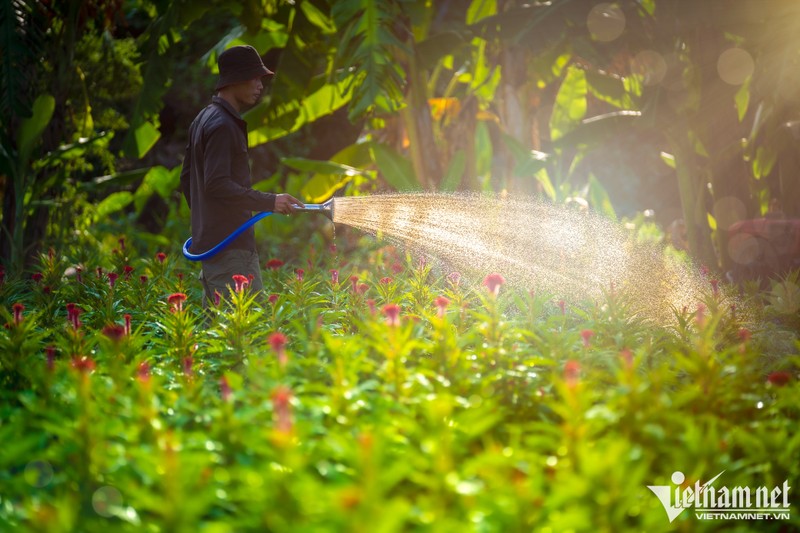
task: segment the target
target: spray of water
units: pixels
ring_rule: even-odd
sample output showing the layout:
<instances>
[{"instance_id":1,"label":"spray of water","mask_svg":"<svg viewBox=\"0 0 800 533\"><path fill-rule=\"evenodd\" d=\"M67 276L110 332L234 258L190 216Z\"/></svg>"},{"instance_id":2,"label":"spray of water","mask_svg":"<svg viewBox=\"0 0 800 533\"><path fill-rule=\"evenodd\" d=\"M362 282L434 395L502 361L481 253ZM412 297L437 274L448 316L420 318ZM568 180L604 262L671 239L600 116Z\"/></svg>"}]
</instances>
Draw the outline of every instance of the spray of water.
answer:
<instances>
[{"instance_id":1,"label":"spray of water","mask_svg":"<svg viewBox=\"0 0 800 533\"><path fill-rule=\"evenodd\" d=\"M508 281L538 292L576 301L600 298L603 292L613 287L630 294L644 316L656 319L671 319L674 309L695 309L703 294L708 292L708 283L689 266L669 260L663 252L651 246L636 244L619 225L595 213L552 204L535 198L508 197L504 198L462 194L419 193L336 198L333 222L354 227L405 248L436 258L452 269L475 276L499 271Z\"/></svg>"}]
</instances>

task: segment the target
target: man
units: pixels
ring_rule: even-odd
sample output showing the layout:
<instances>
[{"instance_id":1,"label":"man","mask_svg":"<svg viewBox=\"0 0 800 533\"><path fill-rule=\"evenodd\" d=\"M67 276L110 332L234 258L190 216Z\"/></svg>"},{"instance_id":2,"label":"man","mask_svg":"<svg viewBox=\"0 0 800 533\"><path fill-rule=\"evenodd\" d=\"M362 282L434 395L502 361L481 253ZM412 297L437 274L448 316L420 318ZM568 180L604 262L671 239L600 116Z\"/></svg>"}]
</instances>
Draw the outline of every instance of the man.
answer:
<instances>
[{"instance_id":1,"label":"man","mask_svg":"<svg viewBox=\"0 0 800 533\"><path fill-rule=\"evenodd\" d=\"M262 77L273 75L264 65L257 51L252 46L235 46L224 51L218 58L220 76L212 103L201 111L191 124L181 175L181 188L191 211L192 240L191 253L202 253L213 247L251 217L253 211L269 211L288 215L305 204L288 194L274 194L252 190L248 155L247 128L239 113L257 103L263 89ZM207 302L214 302L216 292L227 297L235 274L251 277L250 288L259 292L263 287L253 228L249 228L226 248L211 258L203 262L200 276Z\"/></svg>"}]
</instances>

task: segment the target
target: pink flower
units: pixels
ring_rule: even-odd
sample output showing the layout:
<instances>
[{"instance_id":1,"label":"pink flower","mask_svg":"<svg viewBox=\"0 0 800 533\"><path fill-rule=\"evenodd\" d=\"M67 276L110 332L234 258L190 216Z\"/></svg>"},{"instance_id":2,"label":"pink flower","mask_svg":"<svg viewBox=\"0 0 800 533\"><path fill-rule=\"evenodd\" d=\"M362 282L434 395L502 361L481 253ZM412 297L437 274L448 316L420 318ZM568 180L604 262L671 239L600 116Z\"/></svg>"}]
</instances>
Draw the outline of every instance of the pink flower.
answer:
<instances>
[{"instance_id":1,"label":"pink flower","mask_svg":"<svg viewBox=\"0 0 800 533\"><path fill-rule=\"evenodd\" d=\"M214 292L214 305L215 307L219 307L221 296L221 295L216 289Z\"/></svg>"},{"instance_id":2,"label":"pink flower","mask_svg":"<svg viewBox=\"0 0 800 533\"><path fill-rule=\"evenodd\" d=\"M297 269L296 272L296 277L297 281L302 282L304 279L305 270L303 269Z\"/></svg>"},{"instance_id":3,"label":"pink flower","mask_svg":"<svg viewBox=\"0 0 800 533\"><path fill-rule=\"evenodd\" d=\"M442 318L445 314L447 306L450 304L450 300L443 296L438 296L434 301L435 306L438 308L437 317Z\"/></svg>"},{"instance_id":4,"label":"pink flower","mask_svg":"<svg viewBox=\"0 0 800 533\"><path fill-rule=\"evenodd\" d=\"M339 274L338 270L330 270L331 278L331 283L334 285L338 285L339 281Z\"/></svg>"},{"instance_id":5,"label":"pink flower","mask_svg":"<svg viewBox=\"0 0 800 533\"><path fill-rule=\"evenodd\" d=\"M358 291L357 290L359 278L357 275L353 275L349 278L352 285L352 290L354 293Z\"/></svg>"},{"instance_id":6,"label":"pink flower","mask_svg":"<svg viewBox=\"0 0 800 533\"><path fill-rule=\"evenodd\" d=\"M455 288L459 286L461 278L461 274L458 272L454 271L447 275L447 279L450 284Z\"/></svg>"},{"instance_id":7,"label":"pink flower","mask_svg":"<svg viewBox=\"0 0 800 533\"><path fill-rule=\"evenodd\" d=\"M396 327L400 325L399 317L401 309L399 305L393 303L383 306L383 312L386 317L386 321L388 325L392 327Z\"/></svg>"},{"instance_id":8,"label":"pink flower","mask_svg":"<svg viewBox=\"0 0 800 533\"><path fill-rule=\"evenodd\" d=\"M275 421L275 427L278 432L285 434L291 433L293 425L291 404L292 394L291 389L282 385L276 388L272 394L273 409Z\"/></svg>"},{"instance_id":9,"label":"pink flower","mask_svg":"<svg viewBox=\"0 0 800 533\"><path fill-rule=\"evenodd\" d=\"M363 295L368 291L369 287L366 283L362 283L358 285L357 290L357 291L359 295Z\"/></svg>"},{"instance_id":10,"label":"pink flower","mask_svg":"<svg viewBox=\"0 0 800 533\"><path fill-rule=\"evenodd\" d=\"M499 293L500 287L505 283L505 279L501 274L497 273L490 273L485 277L483 281L483 285L487 288L492 295L496 297Z\"/></svg>"},{"instance_id":11,"label":"pink flower","mask_svg":"<svg viewBox=\"0 0 800 533\"><path fill-rule=\"evenodd\" d=\"M108 280L110 288L114 288L117 279L118 279L119 275L113 272L109 272L107 276L108 276Z\"/></svg>"},{"instance_id":12,"label":"pink flower","mask_svg":"<svg viewBox=\"0 0 800 533\"><path fill-rule=\"evenodd\" d=\"M186 294L182 293L172 293L168 298L168 302L171 307L172 311L183 312L183 303L187 298Z\"/></svg>"},{"instance_id":13,"label":"pink flower","mask_svg":"<svg viewBox=\"0 0 800 533\"><path fill-rule=\"evenodd\" d=\"M24 304L19 303L15 303L12 307L14 316L14 323L17 327L20 325L23 319L22 314L25 308Z\"/></svg>"},{"instance_id":14,"label":"pink flower","mask_svg":"<svg viewBox=\"0 0 800 533\"><path fill-rule=\"evenodd\" d=\"M716 299L719 295L719 280L715 279L711 279L710 282L712 289L712 294Z\"/></svg>"},{"instance_id":15,"label":"pink flower","mask_svg":"<svg viewBox=\"0 0 800 533\"><path fill-rule=\"evenodd\" d=\"M131 324L131 320L132 318L130 314L125 314L124 317L124 324L125 322L124 328L125 334L126 336L130 336L132 331Z\"/></svg>"},{"instance_id":16,"label":"pink flower","mask_svg":"<svg viewBox=\"0 0 800 533\"><path fill-rule=\"evenodd\" d=\"M371 315L375 316L376 310L376 301L373 299L368 299L366 302L370 311Z\"/></svg>"},{"instance_id":17,"label":"pink flower","mask_svg":"<svg viewBox=\"0 0 800 533\"><path fill-rule=\"evenodd\" d=\"M590 339L595 335L594 331L587 329L583 329L580 334L583 342L584 347L587 348L590 346Z\"/></svg>"},{"instance_id":18,"label":"pink flower","mask_svg":"<svg viewBox=\"0 0 800 533\"><path fill-rule=\"evenodd\" d=\"M391 269L395 275L402 273L404 269L403 265L398 262L394 262L396 263L393 263Z\"/></svg>"},{"instance_id":19,"label":"pink flower","mask_svg":"<svg viewBox=\"0 0 800 533\"><path fill-rule=\"evenodd\" d=\"M392 282L392 278L390 277L384 277L379 280L379 283L383 285L387 285L391 283Z\"/></svg>"},{"instance_id":20,"label":"pink flower","mask_svg":"<svg viewBox=\"0 0 800 533\"><path fill-rule=\"evenodd\" d=\"M288 340L284 333L276 332L271 334L268 340L272 350L275 352L278 359L279 365L284 368L288 360L285 349Z\"/></svg>"},{"instance_id":21,"label":"pink flower","mask_svg":"<svg viewBox=\"0 0 800 533\"><path fill-rule=\"evenodd\" d=\"M580 375L581 366L577 361L573 360L568 360L564 367L564 378L566 383L568 387L573 388L577 385L579 381Z\"/></svg>"},{"instance_id":22,"label":"pink flower","mask_svg":"<svg viewBox=\"0 0 800 533\"><path fill-rule=\"evenodd\" d=\"M156 259L162 264L164 263L167 257L165 253L161 252L160 252L156 254Z\"/></svg>"},{"instance_id":23,"label":"pink flower","mask_svg":"<svg viewBox=\"0 0 800 533\"><path fill-rule=\"evenodd\" d=\"M279 295L277 294L271 294L268 299L268 300L270 304L274 304L279 298Z\"/></svg>"},{"instance_id":24,"label":"pink flower","mask_svg":"<svg viewBox=\"0 0 800 533\"><path fill-rule=\"evenodd\" d=\"M775 386L784 386L791 381L792 376L789 372L781 371L771 372L767 377L767 381L771 384Z\"/></svg>"},{"instance_id":25,"label":"pink flower","mask_svg":"<svg viewBox=\"0 0 800 533\"><path fill-rule=\"evenodd\" d=\"M560 309L562 315L565 315L566 309L566 302L563 300L559 300L557 304Z\"/></svg>"},{"instance_id":26,"label":"pink flower","mask_svg":"<svg viewBox=\"0 0 800 533\"><path fill-rule=\"evenodd\" d=\"M272 270L276 270L280 268L280 267L284 265L284 262L278 259L273 258L269 260L266 264L266 268Z\"/></svg>"},{"instance_id":27,"label":"pink flower","mask_svg":"<svg viewBox=\"0 0 800 533\"><path fill-rule=\"evenodd\" d=\"M335 244L331 244L329 247L329 251L332 255L333 254L337 253L337 247Z\"/></svg>"},{"instance_id":28,"label":"pink flower","mask_svg":"<svg viewBox=\"0 0 800 533\"><path fill-rule=\"evenodd\" d=\"M706 306L701 303L697 305L697 309L695 317L695 321L700 328L704 327L705 323L705 316Z\"/></svg>"},{"instance_id":29,"label":"pink flower","mask_svg":"<svg viewBox=\"0 0 800 533\"><path fill-rule=\"evenodd\" d=\"M249 282L247 277L240 274L232 275L232 278L235 284L235 293L241 293Z\"/></svg>"}]
</instances>

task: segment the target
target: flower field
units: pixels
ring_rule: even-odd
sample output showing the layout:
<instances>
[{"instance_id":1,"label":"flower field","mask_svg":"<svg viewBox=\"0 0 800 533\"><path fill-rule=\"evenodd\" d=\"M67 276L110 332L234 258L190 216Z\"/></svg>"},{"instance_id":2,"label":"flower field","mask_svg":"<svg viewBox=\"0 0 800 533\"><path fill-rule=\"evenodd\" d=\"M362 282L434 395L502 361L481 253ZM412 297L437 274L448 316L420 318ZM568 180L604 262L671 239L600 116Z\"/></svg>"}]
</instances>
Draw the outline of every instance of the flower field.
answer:
<instances>
[{"instance_id":1,"label":"flower field","mask_svg":"<svg viewBox=\"0 0 800 533\"><path fill-rule=\"evenodd\" d=\"M112 252L66 249L43 255L36 271L14 279L4 273L0 287L2 388L0 410L0 531L499 531L788 531L800 527L796 503L788 520L760 521L699 520L688 510L672 522L648 485L669 485L673 471L685 473L684 488L724 472L718 483L731 487L796 485L800 479L800 387L798 380L797 276L774 283L770 291L746 297L751 316L746 323L717 282L709 278L707 298L695 309L677 310L674 324L654 324L631 314L625 289L608 289L602 302L572 301L506 283L502 271L474 280L366 239L338 245L346 250L321 252L327 245L316 239L299 258L262 257L265 295L251 295L246 279L236 279L237 289L203 310L196 268L174 252L142 255L122 239Z\"/></svg>"}]
</instances>

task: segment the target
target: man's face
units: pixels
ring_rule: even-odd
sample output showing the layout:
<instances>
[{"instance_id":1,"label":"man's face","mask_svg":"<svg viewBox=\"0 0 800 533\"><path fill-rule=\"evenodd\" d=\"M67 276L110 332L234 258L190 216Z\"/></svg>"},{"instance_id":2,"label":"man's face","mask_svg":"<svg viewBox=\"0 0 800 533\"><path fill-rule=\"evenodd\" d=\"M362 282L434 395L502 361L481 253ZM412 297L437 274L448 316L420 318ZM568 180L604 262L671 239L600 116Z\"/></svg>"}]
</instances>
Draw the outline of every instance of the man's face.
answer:
<instances>
[{"instance_id":1,"label":"man's face","mask_svg":"<svg viewBox=\"0 0 800 533\"><path fill-rule=\"evenodd\" d=\"M234 98L237 100L240 109L246 109L255 105L260 97L263 90L262 78L261 77L232 86Z\"/></svg>"}]
</instances>

